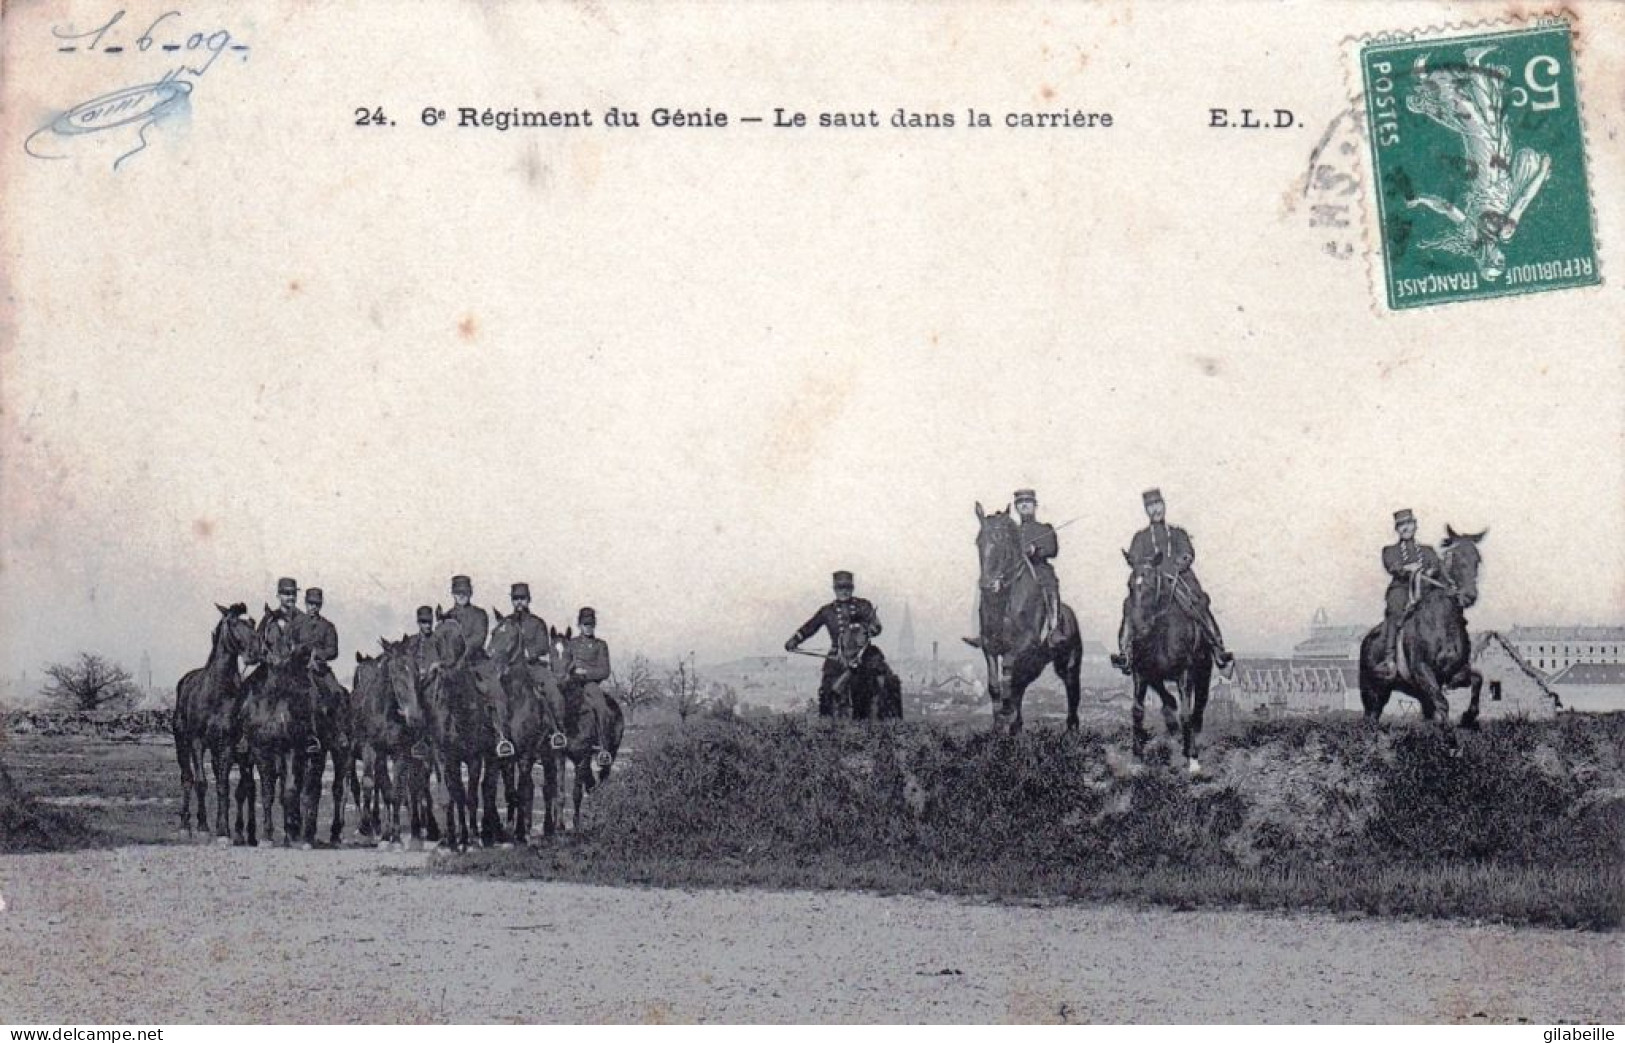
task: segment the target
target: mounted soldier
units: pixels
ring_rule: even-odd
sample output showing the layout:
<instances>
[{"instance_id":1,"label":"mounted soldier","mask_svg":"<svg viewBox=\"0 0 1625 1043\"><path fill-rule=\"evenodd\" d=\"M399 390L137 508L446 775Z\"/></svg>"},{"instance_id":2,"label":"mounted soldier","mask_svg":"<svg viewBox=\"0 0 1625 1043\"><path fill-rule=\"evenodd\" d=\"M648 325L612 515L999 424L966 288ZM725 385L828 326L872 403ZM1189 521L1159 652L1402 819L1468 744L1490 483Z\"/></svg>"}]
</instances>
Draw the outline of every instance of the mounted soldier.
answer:
<instances>
[{"instance_id":1,"label":"mounted soldier","mask_svg":"<svg viewBox=\"0 0 1625 1043\"><path fill-rule=\"evenodd\" d=\"M419 675L424 675L436 660L436 653L434 645L434 611L431 606L423 605L416 609L417 632L406 639L406 646L409 654L416 665Z\"/></svg>"},{"instance_id":2,"label":"mounted soldier","mask_svg":"<svg viewBox=\"0 0 1625 1043\"><path fill-rule=\"evenodd\" d=\"M338 657L338 637L335 625L322 615L324 593L320 587L307 588L305 599L307 609L297 617L291 628L294 649L309 649L308 666L317 696L312 702L312 733L307 752L317 754L321 749L315 730L315 716L323 711L332 714L344 705L347 695L329 665Z\"/></svg>"},{"instance_id":3,"label":"mounted soldier","mask_svg":"<svg viewBox=\"0 0 1625 1043\"><path fill-rule=\"evenodd\" d=\"M258 664L264 662L266 653L275 650L292 650L298 647L297 638L305 613L298 608L298 585L293 577L278 578L276 592L279 606L263 615L256 632L256 649L247 661ZM316 738L316 726L317 700L312 699L307 752L320 752L320 745Z\"/></svg>"},{"instance_id":4,"label":"mounted soldier","mask_svg":"<svg viewBox=\"0 0 1625 1043\"><path fill-rule=\"evenodd\" d=\"M531 594L527 582L516 582L511 585L510 596L513 617L517 619L522 657L539 687L551 681L549 660L551 645L546 625L541 619L530 612ZM513 744L504 732L503 709L493 702L491 709L493 725L497 737L496 754L499 758L511 757L514 752Z\"/></svg>"},{"instance_id":5,"label":"mounted soldier","mask_svg":"<svg viewBox=\"0 0 1625 1043\"><path fill-rule=\"evenodd\" d=\"M841 570L833 573L834 600L819 608L785 643L786 652L797 652L800 644L823 629L829 634L830 650L823 664L818 695L819 716L835 717L838 688L862 679L849 676L861 671L883 685L892 673L880 649L868 641L882 633L882 626L872 602L856 597L854 577L850 571ZM843 663L838 654L847 642L849 632L864 639L864 646L853 667Z\"/></svg>"},{"instance_id":6,"label":"mounted soldier","mask_svg":"<svg viewBox=\"0 0 1625 1043\"><path fill-rule=\"evenodd\" d=\"M1034 489L1017 489L1012 498L1019 521L1018 537L1027 563L1043 594L1044 619L1042 640L1053 645L1063 642L1061 606L1058 577L1051 561L1058 553L1058 536L1055 527L1036 519L1037 501Z\"/></svg>"},{"instance_id":7,"label":"mounted soldier","mask_svg":"<svg viewBox=\"0 0 1625 1043\"><path fill-rule=\"evenodd\" d=\"M596 636L596 613L592 607L582 607L578 614L578 633L568 642L569 675L564 690L566 701L566 730L572 736L591 733L595 746L601 746L610 715L601 684L611 676L610 656L607 643ZM579 716L584 712L591 715L591 727L583 727Z\"/></svg>"},{"instance_id":8,"label":"mounted soldier","mask_svg":"<svg viewBox=\"0 0 1625 1043\"><path fill-rule=\"evenodd\" d=\"M1166 505L1159 489L1151 489L1141 494L1149 525L1134 535L1128 553L1131 564L1155 564L1160 572L1172 580L1175 601L1197 622L1211 645L1214 663L1222 670L1233 665L1234 656L1225 649L1222 634L1210 608L1210 601L1192 569L1195 554L1193 545L1187 531L1166 523ZM1134 618L1129 599L1125 599L1119 638L1119 651L1111 657L1111 663L1125 674L1133 673L1129 654L1135 639Z\"/></svg>"},{"instance_id":9,"label":"mounted soldier","mask_svg":"<svg viewBox=\"0 0 1625 1043\"><path fill-rule=\"evenodd\" d=\"M1409 609L1420 600L1422 585L1440 574L1442 562L1434 548L1416 541L1417 522L1411 509L1400 509L1393 516L1398 541L1381 549L1381 563L1391 578L1385 593L1385 609L1380 650L1382 658L1375 668L1378 679L1392 680L1397 677L1396 637L1398 629Z\"/></svg>"},{"instance_id":10,"label":"mounted soldier","mask_svg":"<svg viewBox=\"0 0 1625 1043\"><path fill-rule=\"evenodd\" d=\"M466 642L464 660L471 661L484 656L489 630L489 616L484 609L472 605L473 586L470 577L462 574L451 578L451 589L454 605L446 614L456 620Z\"/></svg>"}]
</instances>

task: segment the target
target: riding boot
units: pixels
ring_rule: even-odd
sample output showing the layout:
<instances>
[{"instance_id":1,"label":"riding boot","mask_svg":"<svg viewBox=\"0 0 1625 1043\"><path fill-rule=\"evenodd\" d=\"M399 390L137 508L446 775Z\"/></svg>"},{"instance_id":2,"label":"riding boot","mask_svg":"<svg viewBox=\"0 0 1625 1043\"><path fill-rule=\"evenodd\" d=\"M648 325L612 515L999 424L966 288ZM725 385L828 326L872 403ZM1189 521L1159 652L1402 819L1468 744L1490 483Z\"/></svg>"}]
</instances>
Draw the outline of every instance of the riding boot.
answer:
<instances>
[{"instance_id":1,"label":"riding boot","mask_svg":"<svg viewBox=\"0 0 1625 1043\"><path fill-rule=\"evenodd\" d=\"M1234 665L1234 656L1225 647L1223 637L1216 620L1212 613L1210 608L1204 605L1202 610L1203 628L1212 646L1212 653L1214 661L1221 671L1228 671Z\"/></svg>"},{"instance_id":2,"label":"riding boot","mask_svg":"<svg viewBox=\"0 0 1625 1043\"><path fill-rule=\"evenodd\" d=\"M1064 643L1065 637L1061 629L1060 603L1058 591L1045 590L1046 613L1049 621L1049 631L1047 637L1047 643L1052 646L1058 646Z\"/></svg>"},{"instance_id":3,"label":"riding boot","mask_svg":"<svg viewBox=\"0 0 1625 1043\"><path fill-rule=\"evenodd\" d=\"M1379 680L1392 680L1397 678L1397 617L1390 614L1384 618L1382 635L1382 657L1374 667L1374 672Z\"/></svg>"},{"instance_id":4,"label":"riding boot","mask_svg":"<svg viewBox=\"0 0 1625 1043\"><path fill-rule=\"evenodd\" d=\"M318 729L318 713L313 709L308 723L309 731L305 752L312 755L320 753L322 749Z\"/></svg>"}]
</instances>

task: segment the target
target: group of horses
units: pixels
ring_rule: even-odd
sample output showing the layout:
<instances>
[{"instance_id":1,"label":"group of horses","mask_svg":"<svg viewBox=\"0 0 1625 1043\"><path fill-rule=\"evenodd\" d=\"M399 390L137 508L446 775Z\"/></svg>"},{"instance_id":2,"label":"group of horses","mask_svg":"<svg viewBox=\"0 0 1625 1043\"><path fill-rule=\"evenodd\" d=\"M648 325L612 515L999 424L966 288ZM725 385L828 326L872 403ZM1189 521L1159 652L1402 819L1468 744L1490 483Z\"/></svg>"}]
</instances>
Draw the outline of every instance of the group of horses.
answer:
<instances>
[{"instance_id":1,"label":"group of horses","mask_svg":"<svg viewBox=\"0 0 1625 1043\"><path fill-rule=\"evenodd\" d=\"M1062 604L1059 641L1045 633L1043 594L1021 547L1018 522L1008 508L990 512L976 504L979 529L976 542L980 563L978 610L979 637L972 643L984 653L995 722L1013 734L1021 731L1023 693L1047 669L1053 669L1067 691L1067 731L1078 729L1082 643L1073 609ZM1476 726L1482 678L1471 665L1471 647L1464 611L1476 601L1482 533L1458 534L1448 525L1441 547L1441 576L1425 578L1397 633L1399 668L1396 674L1378 669L1386 654L1379 624L1362 639L1359 658L1359 683L1365 717L1375 723L1396 691L1417 699L1423 718L1449 724L1448 689L1471 688L1471 699L1459 722L1465 728ZM1167 735L1178 736L1190 773L1199 774L1198 745L1214 669L1212 644L1197 620L1179 602L1176 593L1177 565L1158 555L1139 561L1124 552L1130 570L1124 611L1132 619L1134 640L1126 652L1130 671L1134 755L1141 758L1151 735L1145 727L1145 700L1148 689L1159 694Z\"/></svg>"},{"instance_id":2,"label":"group of horses","mask_svg":"<svg viewBox=\"0 0 1625 1043\"><path fill-rule=\"evenodd\" d=\"M182 787L181 828L189 835L195 830L208 835L205 768L212 768L217 796L213 832L218 841L247 845L274 840L274 807L281 802L284 844L314 845L325 769L331 764L333 811L328 842L341 844L347 790L359 808L361 834L383 845L400 844L404 811L414 844L427 840L461 851L472 844L527 843L532 833L536 766L544 773L543 835L562 828L562 779L574 767L574 826L579 830L582 797L609 776L625 727L620 706L605 692L603 713L583 713L570 668L570 631L548 630L551 650L542 662L527 661L518 616L497 613L487 650L469 650L455 621L441 613L433 632L419 639L381 640L379 655L357 654L353 684L337 699L320 695L307 648L297 646L272 619L270 608L258 628L240 603L219 609L208 661L178 682L173 731ZM437 776L443 787L445 830L435 818L431 782ZM513 755L497 756L498 725ZM507 807L499 814L496 793L501 782ZM228 816L228 800L235 799L235 817Z\"/></svg>"}]
</instances>

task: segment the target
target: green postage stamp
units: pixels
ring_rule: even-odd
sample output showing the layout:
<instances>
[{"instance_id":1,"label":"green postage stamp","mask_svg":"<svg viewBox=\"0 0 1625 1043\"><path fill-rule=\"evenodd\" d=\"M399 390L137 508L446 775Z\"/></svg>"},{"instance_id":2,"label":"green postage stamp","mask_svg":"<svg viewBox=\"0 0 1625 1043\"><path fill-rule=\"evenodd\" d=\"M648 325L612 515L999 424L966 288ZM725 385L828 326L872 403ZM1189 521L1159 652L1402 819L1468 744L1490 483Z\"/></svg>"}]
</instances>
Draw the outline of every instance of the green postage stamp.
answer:
<instances>
[{"instance_id":1,"label":"green postage stamp","mask_svg":"<svg viewBox=\"0 0 1625 1043\"><path fill-rule=\"evenodd\" d=\"M1359 54L1373 161L1373 179L1388 304L1397 309L1598 284L1592 211L1569 25L1550 18L1530 28L1367 42Z\"/></svg>"}]
</instances>

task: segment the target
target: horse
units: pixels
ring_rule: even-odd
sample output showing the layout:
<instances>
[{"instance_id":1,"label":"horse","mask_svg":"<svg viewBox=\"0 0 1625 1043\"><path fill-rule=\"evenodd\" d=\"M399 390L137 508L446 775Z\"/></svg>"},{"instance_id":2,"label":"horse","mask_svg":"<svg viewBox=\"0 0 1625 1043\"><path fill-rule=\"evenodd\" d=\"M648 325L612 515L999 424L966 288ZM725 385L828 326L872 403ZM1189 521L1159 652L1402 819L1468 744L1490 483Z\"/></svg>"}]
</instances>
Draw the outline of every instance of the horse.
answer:
<instances>
[{"instance_id":1,"label":"horse","mask_svg":"<svg viewBox=\"0 0 1625 1043\"><path fill-rule=\"evenodd\" d=\"M353 738L362 763L362 784L363 834L375 836L381 849L400 842L400 813L403 802L409 806L411 836L415 844L422 841L426 825L430 840L437 841L439 831L433 817L423 756L428 753L428 726L420 694L423 682L415 660L404 641L392 642L380 639L381 656L371 657L356 652L357 663L352 692ZM392 778L391 761L397 766Z\"/></svg>"},{"instance_id":2,"label":"horse","mask_svg":"<svg viewBox=\"0 0 1625 1043\"><path fill-rule=\"evenodd\" d=\"M294 836L302 834L308 737L314 686L308 672L309 649L293 647L274 622L273 612L267 605L249 659L259 666L247 680L242 715L242 736L258 772L264 835L267 841L274 839L273 807L280 798L283 812L283 846L290 844Z\"/></svg>"},{"instance_id":3,"label":"horse","mask_svg":"<svg viewBox=\"0 0 1625 1043\"><path fill-rule=\"evenodd\" d=\"M578 833L581 827L581 808L584 796L608 779L624 736L625 720L621 706L608 691L600 690L605 706L603 715L580 712L583 683L571 677L572 658L570 654L571 629L564 632L552 631L550 663L564 698L567 741L563 755L574 768L572 829ZM578 707L573 715L568 711L572 703Z\"/></svg>"},{"instance_id":4,"label":"horse","mask_svg":"<svg viewBox=\"0 0 1625 1043\"><path fill-rule=\"evenodd\" d=\"M1196 618L1180 604L1177 594L1178 575L1165 571L1161 550L1149 559L1137 561L1124 551L1131 570L1126 611L1132 616L1134 636L1127 651L1133 692L1133 751L1136 758L1142 758L1149 733L1144 726L1146 688L1154 689L1160 697L1166 732L1171 736L1178 732L1190 775L1199 774L1198 741L1209 696L1213 667L1213 646ZM1167 690L1170 683L1177 689L1177 699Z\"/></svg>"},{"instance_id":5,"label":"horse","mask_svg":"<svg viewBox=\"0 0 1625 1043\"><path fill-rule=\"evenodd\" d=\"M240 732L240 714L243 691L238 658L252 649L256 633L243 602L228 607L215 606L221 614L211 637L211 651L204 667L187 672L178 683L172 729L181 776L181 826L188 837L193 835L190 804L195 793L197 832L207 833L205 757L211 762L216 786L215 832L219 843L230 842L228 803L229 776ZM238 803L235 834L239 843L245 841L243 806ZM252 786L252 768L247 766L249 782Z\"/></svg>"},{"instance_id":6,"label":"horse","mask_svg":"<svg viewBox=\"0 0 1625 1043\"><path fill-rule=\"evenodd\" d=\"M481 692L497 709L506 736L515 748L512 757L499 761L492 756L482 792L482 840L487 843L503 839L527 846L532 830L534 810L534 768L540 761L544 777L543 835L552 835L557 829L558 782L566 738L561 724L563 701L552 665L543 670L526 661L518 613L505 616L493 608L494 621L489 640L489 658L475 672ZM506 784L508 812L505 824L496 813L496 788L499 777Z\"/></svg>"},{"instance_id":7,"label":"horse","mask_svg":"<svg viewBox=\"0 0 1625 1043\"><path fill-rule=\"evenodd\" d=\"M1387 650L1382 647L1382 625L1376 626L1365 637L1360 645L1359 676L1362 703L1367 721L1376 723L1395 690L1417 699L1424 719L1431 721L1438 717L1443 726L1449 729L1448 689L1471 687L1470 703L1458 722L1462 728L1476 728L1483 677L1471 666L1471 648L1464 611L1475 603L1478 595L1477 574L1482 560L1478 545L1488 533L1458 534L1448 524L1441 550L1442 579L1421 575L1422 595L1406 613L1396 632L1398 677L1380 677L1377 668Z\"/></svg>"},{"instance_id":8,"label":"horse","mask_svg":"<svg viewBox=\"0 0 1625 1043\"><path fill-rule=\"evenodd\" d=\"M486 698L473 668L465 658L466 643L459 626L448 616L437 625L427 641L431 659L426 669L425 703L435 761L446 790L445 825L440 844L450 850L467 850L473 838L481 835L478 800L488 756L497 742Z\"/></svg>"},{"instance_id":9,"label":"horse","mask_svg":"<svg viewBox=\"0 0 1625 1043\"><path fill-rule=\"evenodd\" d=\"M1020 544L1018 523L1008 509L986 513L979 501L974 509L980 526L976 541L980 565L978 611L979 637L963 640L982 651L987 668L989 693L994 703L995 723L1003 725L1013 736L1023 728L1022 705L1025 690L1049 666L1065 685L1067 701L1066 730L1077 731L1082 655L1082 642L1073 609L1062 603L1057 624L1065 636L1060 642L1046 640L1042 632L1045 596Z\"/></svg>"}]
</instances>

